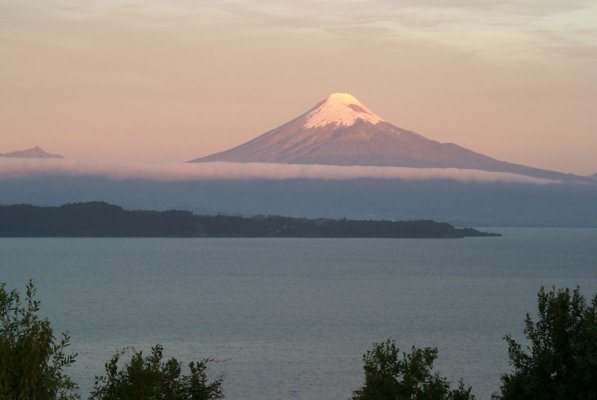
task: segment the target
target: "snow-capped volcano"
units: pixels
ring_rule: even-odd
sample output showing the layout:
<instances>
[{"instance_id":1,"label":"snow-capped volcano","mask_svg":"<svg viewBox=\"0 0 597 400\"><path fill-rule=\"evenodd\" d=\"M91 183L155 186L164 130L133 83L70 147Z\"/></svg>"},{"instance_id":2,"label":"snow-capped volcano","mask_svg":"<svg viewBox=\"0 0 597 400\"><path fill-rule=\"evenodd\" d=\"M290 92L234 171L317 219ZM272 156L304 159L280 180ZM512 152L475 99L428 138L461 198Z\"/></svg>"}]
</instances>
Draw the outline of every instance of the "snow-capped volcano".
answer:
<instances>
[{"instance_id":1,"label":"snow-capped volcano","mask_svg":"<svg viewBox=\"0 0 597 400\"><path fill-rule=\"evenodd\" d=\"M566 179L570 175L500 161L472 151L451 143L441 143L427 138L414 132L402 129L385 121L351 95L346 93L334 93L301 116L250 141L228 150L192 160L191 162L250 162L304 164L380 166L426 168L454 168L516 173L543 178Z\"/></svg>"}]
</instances>

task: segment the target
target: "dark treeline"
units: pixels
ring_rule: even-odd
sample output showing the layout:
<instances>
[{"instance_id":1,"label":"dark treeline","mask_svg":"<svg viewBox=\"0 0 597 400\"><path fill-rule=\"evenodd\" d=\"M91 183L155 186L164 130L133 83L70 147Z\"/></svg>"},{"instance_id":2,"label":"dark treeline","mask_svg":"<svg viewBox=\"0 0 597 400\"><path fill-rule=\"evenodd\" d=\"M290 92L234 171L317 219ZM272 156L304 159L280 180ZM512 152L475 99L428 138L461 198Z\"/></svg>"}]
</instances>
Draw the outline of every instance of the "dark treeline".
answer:
<instances>
[{"instance_id":1,"label":"dark treeline","mask_svg":"<svg viewBox=\"0 0 597 400\"><path fill-rule=\"evenodd\" d=\"M498 236L497 234L485 233L472 228L456 228L449 224L427 220L413 221L312 219L275 216L264 216L246 217L222 215L212 216L196 215L189 211L172 210L166 211L129 211L117 206L102 202L88 202L62 205L58 207L43 207L28 205L18 205L0 206L0 236L7 237L285 237L342 238L359 237L382 238L460 238L470 236Z\"/></svg>"}]
</instances>

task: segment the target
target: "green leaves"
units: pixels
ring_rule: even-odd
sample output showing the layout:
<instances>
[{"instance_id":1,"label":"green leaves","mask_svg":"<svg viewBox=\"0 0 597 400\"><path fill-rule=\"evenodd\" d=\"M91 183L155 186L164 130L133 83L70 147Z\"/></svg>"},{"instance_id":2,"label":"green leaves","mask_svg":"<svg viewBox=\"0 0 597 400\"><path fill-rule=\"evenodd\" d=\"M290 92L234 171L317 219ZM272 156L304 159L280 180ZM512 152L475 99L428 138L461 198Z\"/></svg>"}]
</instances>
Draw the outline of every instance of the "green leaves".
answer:
<instances>
[{"instance_id":1,"label":"green leaves","mask_svg":"<svg viewBox=\"0 0 597 400\"><path fill-rule=\"evenodd\" d=\"M437 357L437 349L428 347L421 349L412 347L410 353L401 353L393 340L389 339L384 342L375 344L363 357L365 376L365 385L360 389L353 392L352 400L399 400L403 399L414 400L469 400L474 399L470 388L465 387L461 380L457 389L451 390L449 383L445 377L441 377L438 373L432 374L433 363Z\"/></svg>"},{"instance_id":2,"label":"green leaves","mask_svg":"<svg viewBox=\"0 0 597 400\"><path fill-rule=\"evenodd\" d=\"M494 397L506 400L513 399L597 399L597 294L589 307L577 286L573 292L568 289L558 290L554 288L547 293L543 287L538 294L538 319L535 323L530 315L526 315L524 332L529 342L528 346L524 347L507 334L506 338L510 362L513 367L513 373L503 375L501 394Z\"/></svg>"},{"instance_id":3,"label":"green leaves","mask_svg":"<svg viewBox=\"0 0 597 400\"><path fill-rule=\"evenodd\" d=\"M49 321L39 319L38 314L41 303L34 299L35 291L33 284L30 280L26 287L26 296L23 302L20 295L15 289L7 293L5 283L0 283L0 399L13 400L27 399L32 400L64 400L77 399L78 395L74 391L77 387L64 373L64 369L75 362L76 354L66 354L65 349L69 346L70 338L67 334L63 334L60 340L55 339Z\"/></svg>"},{"instance_id":4,"label":"green leaves","mask_svg":"<svg viewBox=\"0 0 597 400\"><path fill-rule=\"evenodd\" d=\"M207 364L213 360L208 359L189 363L190 375L181 375L182 371L181 364L174 357L163 362L163 349L162 345L155 345L148 356L144 357L142 352L134 352L130 360L122 365L121 360L125 354L126 349L116 353L109 362L105 364L106 375L96 377L95 385L90 398L96 400L210 400L223 398L222 385L222 378L210 382L207 377Z\"/></svg>"},{"instance_id":5,"label":"green leaves","mask_svg":"<svg viewBox=\"0 0 597 400\"><path fill-rule=\"evenodd\" d=\"M39 318L40 302L34 299L35 289L31 280L27 285L24 300L16 290L8 292L4 283L0 283L0 400L72 400L80 398L75 391L77 387L64 373L64 369L75 362L76 354L67 354L66 350L70 342L70 336L64 333L59 340L54 336L49 321ZM120 359L126 354L124 350L116 353L105 365L106 376L96 377L95 387L90 399L107 400L210 400L223 398L221 377L210 382L207 377L207 363L213 360L208 359L189 363L190 375L182 375L181 363L173 358L163 362L163 347L157 344L146 358L141 351L134 353L129 361L123 364Z\"/></svg>"}]
</instances>

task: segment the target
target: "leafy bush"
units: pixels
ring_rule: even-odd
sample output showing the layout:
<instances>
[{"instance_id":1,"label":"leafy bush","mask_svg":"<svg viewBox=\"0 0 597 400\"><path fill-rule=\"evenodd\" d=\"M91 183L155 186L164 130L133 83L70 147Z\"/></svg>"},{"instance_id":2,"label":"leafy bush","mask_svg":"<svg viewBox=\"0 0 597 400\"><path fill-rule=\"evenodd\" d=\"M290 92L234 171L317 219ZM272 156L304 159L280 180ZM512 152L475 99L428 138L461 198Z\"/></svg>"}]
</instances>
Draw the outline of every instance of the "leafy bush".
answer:
<instances>
[{"instance_id":1,"label":"leafy bush","mask_svg":"<svg viewBox=\"0 0 597 400\"><path fill-rule=\"evenodd\" d=\"M509 335L505 337L507 342L510 362L514 369L512 373L503 375L501 393L493 397L506 400L517 399L580 399L597 399L597 293L588 307L578 287L571 294L570 289L545 291L542 287L538 294L538 304L539 318L536 324L527 313L524 332L530 343L526 350Z\"/></svg>"},{"instance_id":2,"label":"leafy bush","mask_svg":"<svg viewBox=\"0 0 597 400\"><path fill-rule=\"evenodd\" d=\"M389 339L384 342L375 344L363 356L365 376L365 385L360 389L353 392L352 400L399 400L403 399L414 400L472 400L471 388L466 388L461 380L457 389L450 389L449 383L445 377L441 377L438 373L432 374L433 363L437 357L437 349L428 347L422 349L412 348L410 354L404 353L400 356L400 351L393 340Z\"/></svg>"},{"instance_id":3,"label":"leafy bush","mask_svg":"<svg viewBox=\"0 0 597 400\"><path fill-rule=\"evenodd\" d=\"M224 398L222 390L222 381L221 377L209 383L206 373L207 365L210 360L203 360L189 363L190 375L181 375L181 364L174 358L163 362L163 349L161 345L157 345L151 349L151 354L146 357L140 352L135 352L132 356L131 360L119 368L120 361L125 352L117 352L105 366L106 372L105 376L96 377L95 385L90 398L96 400L208 400Z\"/></svg>"},{"instance_id":4,"label":"leafy bush","mask_svg":"<svg viewBox=\"0 0 597 400\"><path fill-rule=\"evenodd\" d=\"M61 340L56 340L49 322L38 317L40 302L34 299L35 289L33 284L30 280L26 287L26 296L23 302L19 293L15 290L7 292L5 283L0 283L0 399L7 400L62 400L79 398L75 392L76 386L64 373L63 369L75 361L76 354L65 355L65 350L68 346L70 338L67 334L63 334Z\"/></svg>"}]
</instances>

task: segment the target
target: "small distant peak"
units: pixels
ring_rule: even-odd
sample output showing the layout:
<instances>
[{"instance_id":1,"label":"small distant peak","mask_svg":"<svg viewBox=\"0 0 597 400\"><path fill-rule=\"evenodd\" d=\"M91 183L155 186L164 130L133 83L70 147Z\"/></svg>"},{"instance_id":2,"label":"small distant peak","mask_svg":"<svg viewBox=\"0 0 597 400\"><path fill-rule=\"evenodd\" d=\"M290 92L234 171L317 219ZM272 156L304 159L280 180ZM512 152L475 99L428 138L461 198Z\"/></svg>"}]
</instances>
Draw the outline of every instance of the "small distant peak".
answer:
<instances>
[{"instance_id":1,"label":"small distant peak","mask_svg":"<svg viewBox=\"0 0 597 400\"><path fill-rule=\"evenodd\" d=\"M307 115L307 119L306 128L314 128L334 124L338 126L348 126L352 125L358 120L363 120L375 124L384 121L364 105L352 95L348 93L332 93L317 107Z\"/></svg>"},{"instance_id":2,"label":"small distant peak","mask_svg":"<svg viewBox=\"0 0 597 400\"><path fill-rule=\"evenodd\" d=\"M38 146L36 146L23 150L20 152L22 155L26 155L32 157L41 157L49 155L49 153L45 152L42 148Z\"/></svg>"},{"instance_id":3,"label":"small distant peak","mask_svg":"<svg viewBox=\"0 0 597 400\"><path fill-rule=\"evenodd\" d=\"M63 156L56 154L52 154L48 153L38 146L19 151L15 151L3 154L0 153L0 156L8 158L63 158Z\"/></svg>"}]
</instances>

